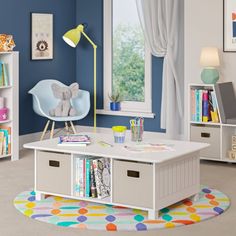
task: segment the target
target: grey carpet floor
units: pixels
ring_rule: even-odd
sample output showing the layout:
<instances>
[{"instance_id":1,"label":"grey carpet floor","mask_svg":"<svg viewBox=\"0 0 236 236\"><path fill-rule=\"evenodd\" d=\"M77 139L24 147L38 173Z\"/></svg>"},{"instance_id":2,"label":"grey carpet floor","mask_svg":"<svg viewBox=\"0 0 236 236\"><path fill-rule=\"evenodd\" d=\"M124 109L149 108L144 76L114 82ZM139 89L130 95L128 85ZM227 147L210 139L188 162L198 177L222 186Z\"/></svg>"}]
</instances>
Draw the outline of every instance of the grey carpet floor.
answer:
<instances>
[{"instance_id":1,"label":"grey carpet floor","mask_svg":"<svg viewBox=\"0 0 236 236\"><path fill-rule=\"evenodd\" d=\"M0 236L79 236L77 235L86 236L94 235L101 236L111 235L109 232L93 231L81 231L77 229L65 228L59 227L34 220L24 216L15 209L13 205L13 200L17 194L33 187L34 165L33 156L33 152L29 151L22 151L20 161L12 162L8 160L0 160ZM144 235L151 236L209 236L236 236L236 164L230 164L210 162L201 162L201 183L213 188L219 189L229 196L231 200L231 206L225 213L215 218L193 225L180 227L173 229L165 229L156 231L142 232L125 232L111 233L118 236Z\"/></svg>"}]
</instances>

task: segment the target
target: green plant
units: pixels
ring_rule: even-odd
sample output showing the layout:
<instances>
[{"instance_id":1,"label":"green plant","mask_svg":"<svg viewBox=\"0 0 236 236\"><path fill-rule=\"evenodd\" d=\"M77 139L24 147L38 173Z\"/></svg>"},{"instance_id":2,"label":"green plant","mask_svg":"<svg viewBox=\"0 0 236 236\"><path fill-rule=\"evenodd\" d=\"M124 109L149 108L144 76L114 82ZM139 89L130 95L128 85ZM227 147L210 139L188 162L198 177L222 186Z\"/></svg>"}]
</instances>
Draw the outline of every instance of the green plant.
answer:
<instances>
[{"instance_id":1,"label":"green plant","mask_svg":"<svg viewBox=\"0 0 236 236\"><path fill-rule=\"evenodd\" d=\"M108 94L108 96L111 102L117 103L122 101L122 98L120 93L118 92L114 92L116 93L112 93L112 95Z\"/></svg>"},{"instance_id":2,"label":"green plant","mask_svg":"<svg viewBox=\"0 0 236 236\"><path fill-rule=\"evenodd\" d=\"M113 37L113 62L112 85L112 91L119 91L122 95L123 101L129 101L144 102L145 94L145 83L144 79L145 75L145 49L144 36L141 28L139 25L133 26L126 24L120 24L115 27Z\"/></svg>"}]
</instances>

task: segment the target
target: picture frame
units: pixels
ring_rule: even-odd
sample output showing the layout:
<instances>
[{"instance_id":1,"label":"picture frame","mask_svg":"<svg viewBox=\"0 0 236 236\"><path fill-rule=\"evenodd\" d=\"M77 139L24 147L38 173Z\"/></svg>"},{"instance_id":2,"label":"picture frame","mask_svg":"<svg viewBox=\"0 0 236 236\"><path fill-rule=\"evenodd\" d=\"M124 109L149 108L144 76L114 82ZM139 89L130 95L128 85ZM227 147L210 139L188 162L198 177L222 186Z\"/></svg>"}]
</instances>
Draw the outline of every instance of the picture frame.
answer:
<instances>
[{"instance_id":1,"label":"picture frame","mask_svg":"<svg viewBox=\"0 0 236 236\"><path fill-rule=\"evenodd\" d=\"M47 13L31 13L31 60L52 60L53 58L53 14Z\"/></svg>"},{"instance_id":2,"label":"picture frame","mask_svg":"<svg viewBox=\"0 0 236 236\"><path fill-rule=\"evenodd\" d=\"M223 0L223 51L226 52L236 52L236 1L234 0Z\"/></svg>"}]
</instances>

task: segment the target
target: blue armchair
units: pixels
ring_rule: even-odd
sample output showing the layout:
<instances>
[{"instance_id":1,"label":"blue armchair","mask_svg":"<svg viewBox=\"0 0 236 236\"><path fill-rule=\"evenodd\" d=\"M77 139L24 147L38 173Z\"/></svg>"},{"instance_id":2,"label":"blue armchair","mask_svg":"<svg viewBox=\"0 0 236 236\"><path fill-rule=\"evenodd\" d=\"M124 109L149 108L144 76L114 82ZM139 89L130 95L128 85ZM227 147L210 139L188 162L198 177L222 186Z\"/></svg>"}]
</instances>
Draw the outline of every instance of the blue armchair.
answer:
<instances>
[{"instance_id":1,"label":"blue armchair","mask_svg":"<svg viewBox=\"0 0 236 236\"><path fill-rule=\"evenodd\" d=\"M27 93L32 94L33 100L33 109L35 113L43 117L49 118L47 122L44 129L40 140L43 139L47 131L49 125L52 120L52 126L50 136L51 139L54 134L55 122L65 122L66 129L69 131L70 126L74 134L76 130L73 124L73 120L74 121L80 120L86 117L89 112L90 108L90 92L83 90L79 90L79 93L77 97L71 100L71 104L77 111L78 115L74 116L62 117L56 117L50 116L49 111L56 107L59 101L58 99L54 97L53 92L51 86L54 82L61 86L67 86L59 81L50 79L51 80L43 80L38 83ZM69 128L69 126L67 122L71 123Z\"/></svg>"}]
</instances>

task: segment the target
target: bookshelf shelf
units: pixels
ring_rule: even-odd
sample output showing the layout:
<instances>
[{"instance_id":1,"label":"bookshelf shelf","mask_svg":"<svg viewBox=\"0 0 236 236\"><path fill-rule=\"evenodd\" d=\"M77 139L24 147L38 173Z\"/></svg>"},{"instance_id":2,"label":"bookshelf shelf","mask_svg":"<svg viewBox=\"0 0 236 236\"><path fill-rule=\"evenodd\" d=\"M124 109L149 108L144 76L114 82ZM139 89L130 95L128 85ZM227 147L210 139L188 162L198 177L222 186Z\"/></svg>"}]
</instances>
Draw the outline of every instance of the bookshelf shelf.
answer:
<instances>
[{"instance_id":1,"label":"bookshelf shelf","mask_svg":"<svg viewBox=\"0 0 236 236\"><path fill-rule=\"evenodd\" d=\"M78 200L87 201L99 203L103 204L107 204L111 203L111 197L108 197L101 199L89 197L81 197L76 194L74 194L73 197L74 198Z\"/></svg>"},{"instance_id":2,"label":"bookshelf shelf","mask_svg":"<svg viewBox=\"0 0 236 236\"><path fill-rule=\"evenodd\" d=\"M4 158L11 157L11 154L7 154L9 155L0 155L0 159Z\"/></svg>"},{"instance_id":3,"label":"bookshelf shelf","mask_svg":"<svg viewBox=\"0 0 236 236\"><path fill-rule=\"evenodd\" d=\"M212 126L210 125L215 126L221 126L221 124L220 123L206 122L200 122L190 121L190 124L196 124L203 125L207 125Z\"/></svg>"},{"instance_id":4,"label":"bookshelf shelf","mask_svg":"<svg viewBox=\"0 0 236 236\"><path fill-rule=\"evenodd\" d=\"M0 86L0 89L8 89L12 88L12 86Z\"/></svg>"},{"instance_id":5,"label":"bookshelf shelf","mask_svg":"<svg viewBox=\"0 0 236 236\"><path fill-rule=\"evenodd\" d=\"M210 90L215 92L215 87L211 84L190 84L188 90L189 97L188 99L189 103L188 108L189 108L188 112L189 116L188 119L189 123L188 128L188 140L193 141L209 143L211 146L201 152L201 160L205 160L223 162L236 163L236 160L228 159L228 152L231 148L232 142L231 144L232 135L236 135L236 124L224 124L221 119L219 110L218 101L216 95L216 104L218 112L219 123L213 122L200 122L192 121L192 105L193 107L192 100L192 90Z\"/></svg>"},{"instance_id":6,"label":"bookshelf shelf","mask_svg":"<svg viewBox=\"0 0 236 236\"><path fill-rule=\"evenodd\" d=\"M9 120L0 121L0 124L4 124L12 122L12 120L7 119Z\"/></svg>"},{"instance_id":7,"label":"bookshelf shelf","mask_svg":"<svg viewBox=\"0 0 236 236\"><path fill-rule=\"evenodd\" d=\"M8 108L7 120L0 121L0 133L4 133L3 146L0 141L0 150L5 149L12 154L0 155L0 158L4 158L11 157L12 161L20 159L19 158L19 103L19 61L19 52L0 52L0 60L4 65L3 71L5 76L0 78L0 97L4 97L4 107Z\"/></svg>"}]
</instances>

